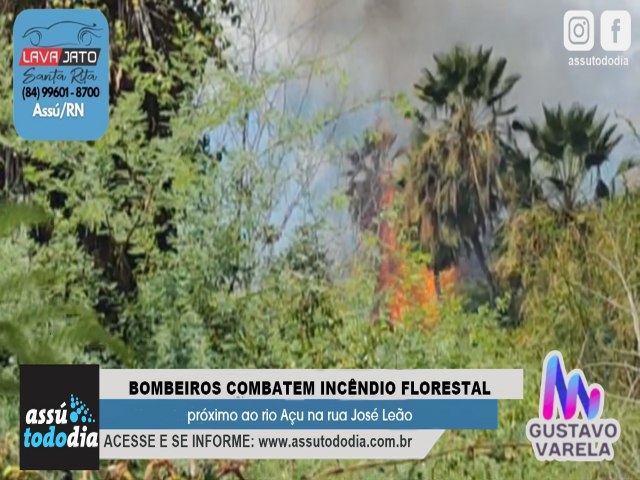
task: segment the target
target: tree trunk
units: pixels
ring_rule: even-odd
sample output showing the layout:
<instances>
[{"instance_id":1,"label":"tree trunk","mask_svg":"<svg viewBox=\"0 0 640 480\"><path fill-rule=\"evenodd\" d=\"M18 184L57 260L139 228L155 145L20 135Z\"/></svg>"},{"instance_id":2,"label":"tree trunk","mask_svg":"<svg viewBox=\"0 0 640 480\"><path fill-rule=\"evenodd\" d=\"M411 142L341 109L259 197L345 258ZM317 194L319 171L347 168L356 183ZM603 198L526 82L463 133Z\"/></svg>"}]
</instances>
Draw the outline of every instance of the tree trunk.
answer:
<instances>
[{"instance_id":1,"label":"tree trunk","mask_svg":"<svg viewBox=\"0 0 640 480\"><path fill-rule=\"evenodd\" d=\"M434 283L437 301L440 302L441 300L442 289L441 285L440 270L433 269L434 281Z\"/></svg>"},{"instance_id":2,"label":"tree trunk","mask_svg":"<svg viewBox=\"0 0 640 480\"><path fill-rule=\"evenodd\" d=\"M494 281L493 276L488 265L483 246L479 238L476 234L471 240L474 251L486 280L489 287L491 303L493 303L495 299L496 294L496 290Z\"/></svg>"}]
</instances>

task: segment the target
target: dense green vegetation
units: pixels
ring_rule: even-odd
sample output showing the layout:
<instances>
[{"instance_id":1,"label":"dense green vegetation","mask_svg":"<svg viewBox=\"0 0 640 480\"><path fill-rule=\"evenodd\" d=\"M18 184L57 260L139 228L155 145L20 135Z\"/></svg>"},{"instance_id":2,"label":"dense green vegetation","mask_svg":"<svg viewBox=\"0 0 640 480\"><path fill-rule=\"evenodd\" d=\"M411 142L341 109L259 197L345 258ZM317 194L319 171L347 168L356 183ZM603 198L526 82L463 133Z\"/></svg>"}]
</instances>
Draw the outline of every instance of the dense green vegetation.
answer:
<instances>
[{"instance_id":1,"label":"dense green vegetation","mask_svg":"<svg viewBox=\"0 0 640 480\"><path fill-rule=\"evenodd\" d=\"M525 400L501 403L498 431L446 432L427 459L417 462L254 461L250 462L115 462L81 478L406 479L606 479L640 479L640 234L640 197L614 191L601 177L601 168L619 141L619 129L590 106L545 107L543 123L515 120L509 94L520 78L488 50L457 47L437 57L416 85L417 104L408 110L417 131L398 189L397 211L416 266L428 263L437 272L457 262L466 251L479 258L486 280L441 300L437 325L427 331L417 316L395 324L370 319L380 293L376 293L378 244L366 230L350 258L337 258L333 238L339 238L333 218L347 210L343 192L337 191L329 204L318 205L310 190L319 161L342 161L342 147L324 136L338 118L333 110L304 116L271 100L286 84L309 71L335 78L311 61L244 75L223 59L227 42L220 22L241 22L231 2L99 1L48 1L49 6L100 6L110 19L112 38L111 112L108 133L96 142L23 142L12 127L11 75L0 75L0 184L3 202L0 221L0 478L59 478L60 474L17 471L17 364L32 361L100 362L104 366L175 368L524 368ZM619 419L622 429L613 463L596 464L537 463L525 436L525 423L537 414L542 359L550 349L562 350L567 364L583 368L589 380L606 388L605 415ZM11 29L15 2L0 2L0 65L11 65ZM288 228L292 209L306 213L295 229ZM519 136L527 136L533 148L525 153L518 145ZM20 2L21 7L44 6L44 2ZM298 195L282 207L293 186ZM490 295L477 294L487 284Z\"/></svg>"}]
</instances>

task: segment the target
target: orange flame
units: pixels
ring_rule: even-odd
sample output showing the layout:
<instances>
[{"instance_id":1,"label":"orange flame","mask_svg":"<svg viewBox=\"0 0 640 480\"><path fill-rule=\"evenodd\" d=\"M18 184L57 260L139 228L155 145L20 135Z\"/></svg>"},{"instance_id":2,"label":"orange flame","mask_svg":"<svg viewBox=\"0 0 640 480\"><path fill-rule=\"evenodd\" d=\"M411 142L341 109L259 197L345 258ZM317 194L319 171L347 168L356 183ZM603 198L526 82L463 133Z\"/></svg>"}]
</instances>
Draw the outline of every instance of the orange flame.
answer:
<instances>
[{"instance_id":1,"label":"orange flame","mask_svg":"<svg viewBox=\"0 0 640 480\"><path fill-rule=\"evenodd\" d=\"M379 236L382 251L378 283L378 292L389 293L388 312L392 322L397 323L401 321L411 312L415 312L423 318L423 325L429 328L435 325L438 319L438 297L435 272L426 267L421 268L417 275L412 275L407 266L406 256L408 252L404 246L399 245L397 227L385 219L380 225ZM440 283L441 291L446 291L452 288L458 281L458 271L454 267L440 273ZM395 198L395 190L388 178L383 180L383 189L381 203L382 211L392 206Z\"/></svg>"}]
</instances>

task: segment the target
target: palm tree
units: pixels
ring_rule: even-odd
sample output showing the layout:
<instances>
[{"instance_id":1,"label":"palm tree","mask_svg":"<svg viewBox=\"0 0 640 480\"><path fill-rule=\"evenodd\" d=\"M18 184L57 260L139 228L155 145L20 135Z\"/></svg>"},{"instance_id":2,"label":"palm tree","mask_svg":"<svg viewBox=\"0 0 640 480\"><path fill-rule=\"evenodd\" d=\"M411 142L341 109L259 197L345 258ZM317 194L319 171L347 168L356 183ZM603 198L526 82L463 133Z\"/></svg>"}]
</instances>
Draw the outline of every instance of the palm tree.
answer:
<instances>
[{"instance_id":1,"label":"palm tree","mask_svg":"<svg viewBox=\"0 0 640 480\"><path fill-rule=\"evenodd\" d=\"M349 209L353 223L362 232L373 233L379 239L381 251L377 292L394 291L401 275L402 263L399 257L397 229L393 223L384 218L384 213L393 207L396 189L393 179L394 163L405 152L404 148L394 148L397 136L388 129L383 120L379 118L374 129L366 132L362 147L348 154L349 167L346 172L347 182L346 192L349 198ZM379 314L379 306L375 306L374 317Z\"/></svg>"},{"instance_id":2,"label":"palm tree","mask_svg":"<svg viewBox=\"0 0 640 480\"><path fill-rule=\"evenodd\" d=\"M607 126L608 116L596 120L597 107L587 109L581 105L575 104L565 111L560 105L555 108L542 107L545 119L542 125L533 122L514 122L514 130L525 131L536 152L533 162L534 166L540 165L542 176L540 180L541 186L550 188L549 204L553 207L569 213L590 200L591 194L588 189L587 179L596 171L595 199L600 199L610 197L610 189L602 179L601 168L607 162L612 151L622 138L622 135L616 135L617 124Z\"/></svg>"},{"instance_id":3,"label":"palm tree","mask_svg":"<svg viewBox=\"0 0 640 480\"><path fill-rule=\"evenodd\" d=\"M383 200L386 188L385 180L385 174L391 171L394 159L401 154L402 150L391 152L397 136L386 129L379 120L375 130L366 132L362 147L349 153L347 157L349 165L346 175L348 184L346 192L350 200L349 209L353 222L362 232L369 231L377 234L379 215L385 206Z\"/></svg>"},{"instance_id":4,"label":"palm tree","mask_svg":"<svg viewBox=\"0 0 640 480\"><path fill-rule=\"evenodd\" d=\"M543 107L544 123L513 121L513 131L525 132L534 150L532 159L513 144L513 153L530 173L530 188L535 191L531 201L519 203L517 211L502 226L496 237L498 260L496 270L511 290L510 321L515 324L521 321L526 288L523 278L523 265L530 271L538 256L537 250L546 244L544 230L527 228L536 224L545 210L532 208L534 204L550 206L553 210L561 213L559 225L563 225L565 220L572 220L576 211L593 200L594 195L596 201L609 197L612 191L602 179L602 167L621 138L616 132L616 125L607 126L607 117L596 119L597 108L587 109L580 105L573 105L567 111L560 106L553 108ZM587 181L593 173L597 181L594 189ZM625 166L632 166L632 161Z\"/></svg>"},{"instance_id":5,"label":"palm tree","mask_svg":"<svg viewBox=\"0 0 640 480\"><path fill-rule=\"evenodd\" d=\"M495 288L485 253L484 241L495 217L502 207L503 187L500 176L505 166L502 137L506 134L506 127L500 120L515 111L515 107L503 108L503 100L519 79L518 75L505 75L506 58L491 59L492 50L481 47L474 51L458 46L447 54L435 56L436 70L425 69L421 82L415 85L418 97L426 106L417 115L417 133L413 155L405 172L404 189L407 223L417 227L417 239L422 246L431 252L434 271L439 272L451 264L456 263L463 248L476 256L492 292Z\"/></svg>"}]
</instances>

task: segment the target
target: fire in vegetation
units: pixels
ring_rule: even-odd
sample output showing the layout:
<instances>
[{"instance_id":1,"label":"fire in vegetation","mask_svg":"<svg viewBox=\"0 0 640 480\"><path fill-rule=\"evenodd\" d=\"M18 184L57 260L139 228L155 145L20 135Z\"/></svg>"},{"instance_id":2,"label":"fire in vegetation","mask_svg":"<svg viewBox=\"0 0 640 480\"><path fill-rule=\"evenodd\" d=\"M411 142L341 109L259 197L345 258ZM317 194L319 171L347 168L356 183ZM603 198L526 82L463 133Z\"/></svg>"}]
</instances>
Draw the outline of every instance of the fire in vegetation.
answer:
<instances>
[{"instance_id":1,"label":"fire in vegetation","mask_svg":"<svg viewBox=\"0 0 640 480\"><path fill-rule=\"evenodd\" d=\"M407 152L403 148L393 150L397 135L391 133L378 122L377 128L367 139L363 148L349 156L348 186L347 193L350 198L350 212L353 220L361 232L369 232L375 234L379 240L380 256L377 291L385 301L386 312L393 323L399 322L411 315L422 319L423 324L428 327L432 326L437 322L439 293L449 290L459 281L459 271L453 268L440 272L438 280L428 265L414 265L409 259L411 246L401 240L398 224L391 214L396 200L396 176L398 160Z\"/></svg>"}]
</instances>

